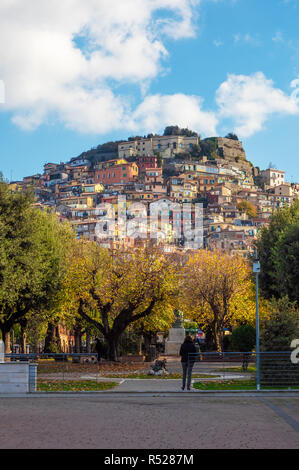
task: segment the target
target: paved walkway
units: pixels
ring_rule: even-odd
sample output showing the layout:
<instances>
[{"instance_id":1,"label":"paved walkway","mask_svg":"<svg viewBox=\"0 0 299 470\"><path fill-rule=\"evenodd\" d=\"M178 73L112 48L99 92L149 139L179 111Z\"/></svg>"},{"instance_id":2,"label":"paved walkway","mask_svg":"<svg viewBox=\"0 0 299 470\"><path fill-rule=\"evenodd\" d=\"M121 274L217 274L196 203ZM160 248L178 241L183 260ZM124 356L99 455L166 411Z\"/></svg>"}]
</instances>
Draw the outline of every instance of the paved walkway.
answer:
<instances>
[{"instance_id":1,"label":"paved walkway","mask_svg":"<svg viewBox=\"0 0 299 470\"><path fill-rule=\"evenodd\" d=\"M118 449L293 449L299 449L299 397L280 396L279 398L259 396L255 397L242 396L202 395L183 392L179 396L137 395L124 396L115 394L61 395L57 398L52 396L17 398L0 398L0 449L111 449L110 455ZM103 463L100 457L99 464Z\"/></svg>"}]
</instances>

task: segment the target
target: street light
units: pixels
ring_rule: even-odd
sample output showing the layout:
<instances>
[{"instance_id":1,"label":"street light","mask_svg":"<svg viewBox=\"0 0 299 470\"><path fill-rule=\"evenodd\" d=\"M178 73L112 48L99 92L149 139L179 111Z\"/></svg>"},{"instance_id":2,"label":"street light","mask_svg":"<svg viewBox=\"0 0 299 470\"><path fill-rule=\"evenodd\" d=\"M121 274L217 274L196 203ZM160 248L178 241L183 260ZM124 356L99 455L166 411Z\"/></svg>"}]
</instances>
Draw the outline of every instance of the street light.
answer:
<instances>
[{"instance_id":1,"label":"street light","mask_svg":"<svg viewBox=\"0 0 299 470\"><path fill-rule=\"evenodd\" d=\"M253 266L253 272L255 273L256 277L256 353L257 375L257 389L259 392L260 388L260 346L259 319L259 312L258 291L258 276L260 272L260 263L258 259L258 258L257 248L255 251L255 258Z\"/></svg>"}]
</instances>

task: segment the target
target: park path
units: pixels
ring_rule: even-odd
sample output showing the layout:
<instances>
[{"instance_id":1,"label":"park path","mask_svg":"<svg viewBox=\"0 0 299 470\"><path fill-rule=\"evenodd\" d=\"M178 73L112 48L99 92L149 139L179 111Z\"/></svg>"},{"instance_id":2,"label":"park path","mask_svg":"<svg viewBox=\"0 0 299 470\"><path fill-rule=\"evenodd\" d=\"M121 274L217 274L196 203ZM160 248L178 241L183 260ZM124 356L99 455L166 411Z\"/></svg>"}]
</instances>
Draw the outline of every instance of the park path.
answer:
<instances>
[{"instance_id":1,"label":"park path","mask_svg":"<svg viewBox=\"0 0 299 470\"><path fill-rule=\"evenodd\" d=\"M178 392L182 391L181 388L181 379L123 379L123 380L113 391L120 392Z\"/></svg>"}]
</instances>

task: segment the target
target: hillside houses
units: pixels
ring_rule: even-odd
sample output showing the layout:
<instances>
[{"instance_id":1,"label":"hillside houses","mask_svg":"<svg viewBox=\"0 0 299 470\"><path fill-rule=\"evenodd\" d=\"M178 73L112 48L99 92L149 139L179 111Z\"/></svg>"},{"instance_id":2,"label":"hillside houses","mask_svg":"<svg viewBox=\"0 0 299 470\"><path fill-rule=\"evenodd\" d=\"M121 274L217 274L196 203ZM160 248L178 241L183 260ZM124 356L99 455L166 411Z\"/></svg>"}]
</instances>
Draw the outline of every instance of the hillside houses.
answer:
<instances>
[{"instance_id":1,"label":"hillside houses","mask_svg":"<svg viewBox=\"0 0 299 470\"><path fill-rule=\"evenodd\" d=\"M190 249L192 238L184 232L184 223L189 223L189 232L195 230L199 204L202 204L203 218L202 222L203 246L209 249L218 249L245 256L253 250L253 244L258 232L269 220L274 211L291 204L299 194L299 185L287 183L283 170L266 169L260 172L247 161L241 142L220 138L213 138L213 154L203 157L193 151L200 148L199 137L182 135L169 135L144 138L133 138L125 142L117 142L118 154L101 160L88 158L88 152L65 163L46 163L43 173L26 177L21 181L11 183L11 189L20 191L31 188L35 193L39 207L46 207L56 211L62 218L70 221L78 237L96 241L104 246L137 246L151 239L153 243L164 244L167 249Z\"/></svg>"}]
</instances>

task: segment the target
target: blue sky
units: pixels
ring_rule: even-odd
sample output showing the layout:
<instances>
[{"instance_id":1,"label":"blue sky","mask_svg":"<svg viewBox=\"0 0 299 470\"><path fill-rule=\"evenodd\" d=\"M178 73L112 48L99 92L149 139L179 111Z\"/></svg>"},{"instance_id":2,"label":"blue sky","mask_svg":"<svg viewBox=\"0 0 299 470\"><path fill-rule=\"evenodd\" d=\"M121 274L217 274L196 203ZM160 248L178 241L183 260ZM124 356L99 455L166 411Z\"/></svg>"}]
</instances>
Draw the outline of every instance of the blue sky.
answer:
<instances>
[{"instance_id":1,"label":"blue sky","mask_svg":"<svg viewBox=\"0 0 299 470\"><path fill-rule=\"evenodd\" d=\"M0 168L8 179L14 180L42 171L43 163L66 161L92 147L110 140L124 139L131 135L162 131L167 124L177 124L197 130L202 136L223 135L234 130L243 142L248 157L255 165L265 169L271 161L278 168L286 170L288 181L299 181L297 138L299 123L299 80L299 0L176 0L127 0L125 9L122 0L87 0L83 3L78 0L72 0L63 6L57 1L36 0L16 0L13 4L7 3L0 7L0 78L5 84L5 103L0 104Z\"/></svg>"}]
</instances>

